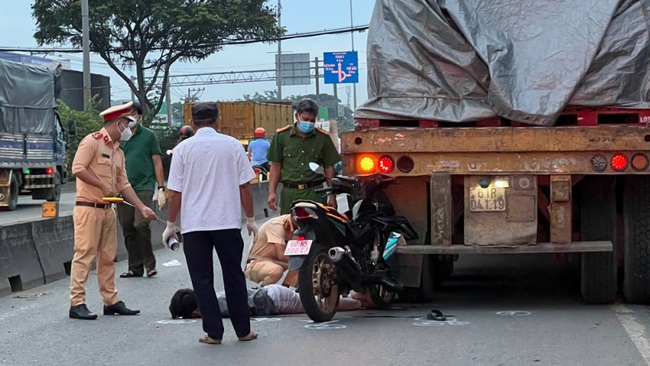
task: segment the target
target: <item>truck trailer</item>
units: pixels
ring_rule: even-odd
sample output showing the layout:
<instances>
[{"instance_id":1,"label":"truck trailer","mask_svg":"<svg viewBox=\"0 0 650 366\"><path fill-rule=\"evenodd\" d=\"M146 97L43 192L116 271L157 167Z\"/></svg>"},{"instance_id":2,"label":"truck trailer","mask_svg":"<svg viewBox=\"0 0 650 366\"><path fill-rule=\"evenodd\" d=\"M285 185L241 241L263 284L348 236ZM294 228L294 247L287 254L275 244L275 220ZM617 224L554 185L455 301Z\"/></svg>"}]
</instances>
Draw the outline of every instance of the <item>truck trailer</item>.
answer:
<instances>
[{"instance_id":1,"label":"truck trailer","mask_svg":"<svg viewBox=\"0 0 650 366\"><path fill-rule=\"evenodd\" d=\"M65 133L57 112L58 80L60 76L60 69L31 66L0 59L0 210L15 210L19 194L30 194L32 198L58 202L63 184L67 182L66 149Z\"/></svg>"},{"instance_id":2,"label":"truck trailer","mask_svg":"<svg viewBox=\"0 0 650 366\"><path fill-rule=\"evenodd\" d=\"M348 176L382 173L396 178L399 183L386 190L398 214L406 216L420 234L420 239L398 248L401 278L405 285L430 295L436 281L449 275L459 254L497 254L552 253L578 260L583 301L592 304L612 303L617 295L619 279L627 302L650 304L650 127L650 37L647 1L589 0L551 0L540 2L472 0L377 0L370 24L367 53L369 99L355 111L356 129L341 136L344 171Z\"/></svg>"}]
</instances>

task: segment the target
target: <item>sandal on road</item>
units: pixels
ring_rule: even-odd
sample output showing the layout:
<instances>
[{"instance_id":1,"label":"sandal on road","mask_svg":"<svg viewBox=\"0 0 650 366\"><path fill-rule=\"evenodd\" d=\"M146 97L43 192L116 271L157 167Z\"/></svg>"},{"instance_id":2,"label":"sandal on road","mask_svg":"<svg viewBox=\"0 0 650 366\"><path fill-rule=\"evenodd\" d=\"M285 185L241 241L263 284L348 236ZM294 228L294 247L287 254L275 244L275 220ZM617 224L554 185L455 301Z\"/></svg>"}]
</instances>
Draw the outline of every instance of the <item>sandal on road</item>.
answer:
<instances>
[{"instance_id":1,"label":"sandal on road","mask_svg":"<svg viewBox=\"0 0 650 366\"><path fill-rule=\"evenodd\" d=\"M147 271L147 276L149 277L153 277L157 275L158 273L156 269L152 269Z\"/></svg>"},{"instance_id":2,"label":"sandal on road","mask_svg":"<svg viewBox=\"0 0 650 366\"><path fill-rule=\"evenodd\" d=\"M258 334L254 333L255 332L250 332L247 336L238 338L240 342L241 341L244 342L253 340L258 338Z\"/></svg>"},{"instance_id":3,"label":"sandal on road","mask_svg":"<svg viewBox=\"0 0 650 366\"><path fill-rule=\"evenodd\" d=\"M141 274L136 274L132 271L128 270L130 271L125 272L120 275L120 278L124 278L139 277L143 277L143 275Z\"/></svg>"},{"instance_id":4,"label":"sandal on road","mask_svg":"<svg viewBox=\"0 0 650 366\"><path fill-rule=\"evenodd\" d=\"M217 345L221 344L221 340L217 340L213 339L207 334L204 334L199 340L200 343L210 344L213 345Z\"/></svg>"}]
</instances>

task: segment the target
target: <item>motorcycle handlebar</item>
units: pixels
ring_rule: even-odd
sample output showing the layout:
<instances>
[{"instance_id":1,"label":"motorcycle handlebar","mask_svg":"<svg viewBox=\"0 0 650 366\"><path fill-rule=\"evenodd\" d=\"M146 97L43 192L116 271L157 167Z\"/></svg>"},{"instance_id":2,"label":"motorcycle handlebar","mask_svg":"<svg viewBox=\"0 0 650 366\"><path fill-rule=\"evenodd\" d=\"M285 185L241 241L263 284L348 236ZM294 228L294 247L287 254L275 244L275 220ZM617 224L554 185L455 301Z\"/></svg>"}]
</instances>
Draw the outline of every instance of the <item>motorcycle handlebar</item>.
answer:
<instances>
[{"instance_id":1,"label":"motorcycle handlebar","mask_svg":"<svg viewBox=\"0 0 650 366\"><path fill-rule=\"evenodd\" d=\"M323 187L325 188L320 188L313 191L316 193L330 192L332 191L332 187Z\"/></svg>"}]
</instances>

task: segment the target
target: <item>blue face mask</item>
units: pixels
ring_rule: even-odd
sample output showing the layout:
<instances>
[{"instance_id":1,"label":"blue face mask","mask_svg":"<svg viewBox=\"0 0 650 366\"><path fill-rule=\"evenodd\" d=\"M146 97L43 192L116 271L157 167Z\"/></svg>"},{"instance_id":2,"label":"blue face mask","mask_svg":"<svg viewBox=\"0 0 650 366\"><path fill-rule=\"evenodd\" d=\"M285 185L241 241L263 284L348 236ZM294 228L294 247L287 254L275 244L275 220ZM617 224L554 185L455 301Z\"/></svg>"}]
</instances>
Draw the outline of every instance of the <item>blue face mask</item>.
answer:
<instances>
[{"instance_id":1,"label":"blue face mask","mask_svg":"<svg viewBox=\"0 0 650 366\"><path fill-rule=\"evenodd\" d=\"M311 132L313 131L315 127L315 123L306 121L300 121L298 124L298 128L301 132L306 134Z\"/></svg>"}]
</instances>

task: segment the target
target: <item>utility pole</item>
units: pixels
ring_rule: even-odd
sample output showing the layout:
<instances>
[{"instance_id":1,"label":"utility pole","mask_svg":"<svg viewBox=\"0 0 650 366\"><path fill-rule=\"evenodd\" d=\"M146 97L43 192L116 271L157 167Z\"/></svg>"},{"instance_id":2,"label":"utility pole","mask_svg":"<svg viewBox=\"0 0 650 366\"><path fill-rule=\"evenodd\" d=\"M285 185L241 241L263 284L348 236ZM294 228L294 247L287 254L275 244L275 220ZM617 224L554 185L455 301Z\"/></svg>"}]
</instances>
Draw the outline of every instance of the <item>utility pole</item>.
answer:
<instances>
[{"instance_id":1,"label":"utility pole","mask_svg":"<svg viewBox=\"0 0 650 366\"><path fill-rule=\"evenodd\" d=\"M335 112L335 118L338 122L338 109L339 105L338 96L338 84L334 83L336 84L333 84L333 90L335 101L335 107L336 105Z\"/></svg>"},{"instance_id":2,"label":"utility pole","mask_svg":"<svg viewBox=\"0 0 650 366\"><path fill-rule=\"evenodd\" d=\"M282 99L282 86L281 69L282 71L281 62L281 57L282 53L281 44L281 40L279 37L278 42L277 67L276 77L277 81L277 95L280 102ZM281 28L281 0L278 0L278 27Z\"/></svg>"},{"instance_id":3,"label":"utility pole","mask_svg":"<svg viewBox=\"0 0 650 366\"><path fill-rule=\"evenodd\" d=\"M319 60L317 56L315 59L315 71L316 87L316 91L317 101L321 99L319 97L320 93L320 87L319 82L320 84L319 77Z\"/></svg>"},{"instance_id":4,"label":"utility pole","mask_svg":"<svg viewBox=\"0 0 650 366\"><path fill-rule=\"evenodd\" d=\"M173 118L171 102L171 84L169 78L169 71L168 69L167 76L167 87L165 92L166 96L167 113L168 127L173 127Z\"/></svg>"},{"instance_id":5,"label":"utility pole","mask_svg":"<svg viewBox=\"0 0 650 366\"><path fill-rule=\"evenodd\" d=\"M84 102L84 109L87 109L89 102L92 97L91 88L90 61L89 28L89 9L88 0L82 0L82 35L83 57L83 80Z\"/></svg>"},{"instance_id":6,"label":"utility pole","mask_svg":"<svg viewBox=\"0 0 650 366\"><path fill-rule=\"evenodd\" d=\"M353 86L353 97L354 109L352 110L356 110L357 104L357 90L356 83L354 83ZM350 21L351 31L354 27L353 20L353 8L352 4L353 0L349 0L350 8ZM353 52L355 50L354 41L354 32L350 32L351 36L351 40L352 50ZM357 72L358 74L358 69Z\"/></svg>"},{"instance_id":7,"label":"utility pole","mask_svg":"<svg viewBox=\"0 0 650 366\"><path fill-rule=\"evenodd\" d=\"M135 94L132 88L131 91L131 101L136 102L135 95ZM134 85L136 84L136 80L135 76L131 76L131 80L134 84Z\"/></svg>"}]
</instances>

